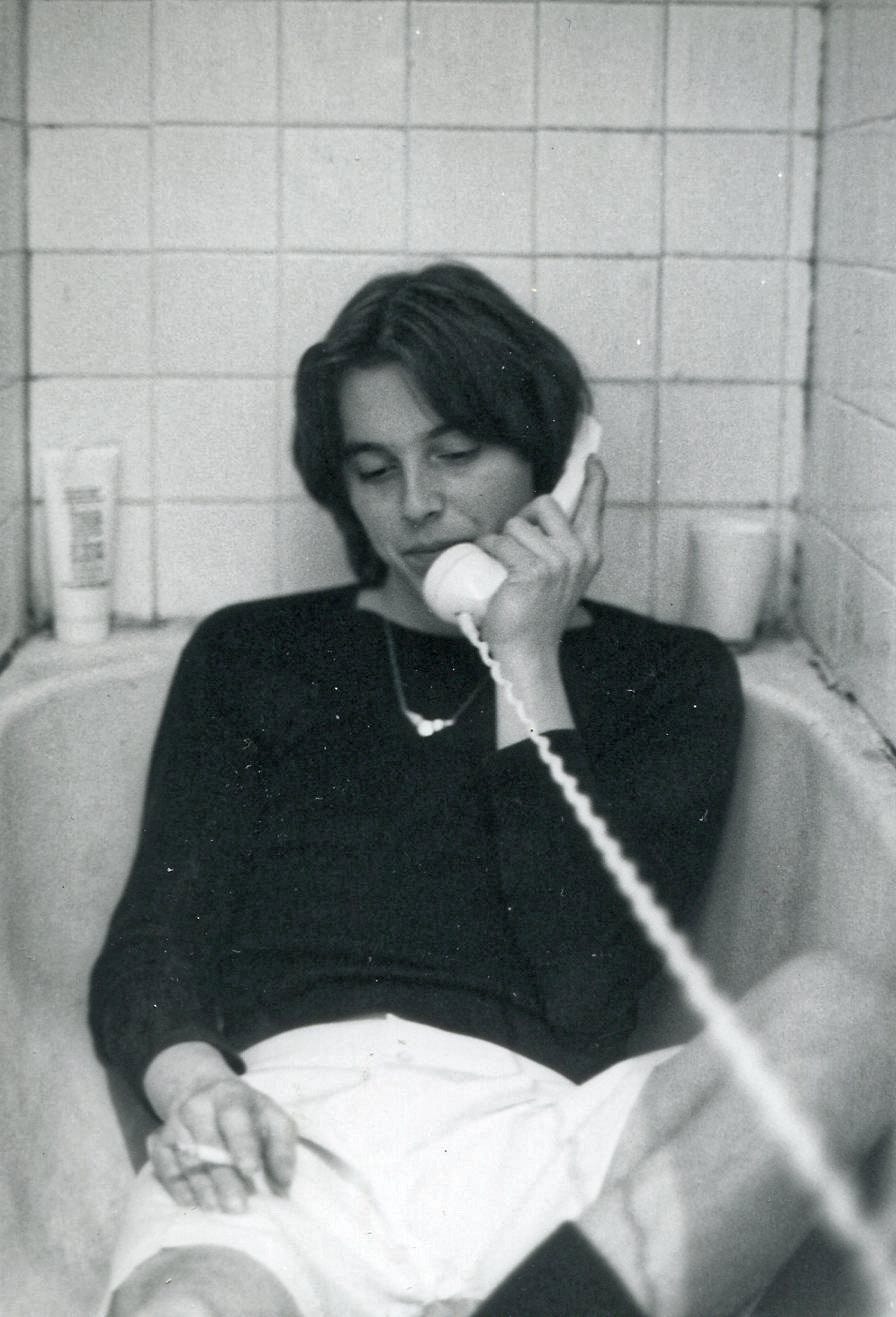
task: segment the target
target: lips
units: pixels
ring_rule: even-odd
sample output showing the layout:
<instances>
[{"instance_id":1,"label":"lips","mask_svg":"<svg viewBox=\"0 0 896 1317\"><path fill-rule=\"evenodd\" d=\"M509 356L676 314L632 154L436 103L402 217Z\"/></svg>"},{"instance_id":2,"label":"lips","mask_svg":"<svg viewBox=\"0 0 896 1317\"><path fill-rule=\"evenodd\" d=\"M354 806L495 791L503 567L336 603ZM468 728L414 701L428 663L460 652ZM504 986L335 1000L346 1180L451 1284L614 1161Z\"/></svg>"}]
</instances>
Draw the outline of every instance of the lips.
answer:
<instances>
[{"instance_id":1,"label":"lips","mask_svg":"<svg viewBox=\"0 0 896 1317\"><path fill-rule=\"evenodd\" d=\"M401 555L415 571L426 571L432 564L444 551L460 541L446 541L433 545L422 545L403 551Z\"/></svg>"}]
</instances>

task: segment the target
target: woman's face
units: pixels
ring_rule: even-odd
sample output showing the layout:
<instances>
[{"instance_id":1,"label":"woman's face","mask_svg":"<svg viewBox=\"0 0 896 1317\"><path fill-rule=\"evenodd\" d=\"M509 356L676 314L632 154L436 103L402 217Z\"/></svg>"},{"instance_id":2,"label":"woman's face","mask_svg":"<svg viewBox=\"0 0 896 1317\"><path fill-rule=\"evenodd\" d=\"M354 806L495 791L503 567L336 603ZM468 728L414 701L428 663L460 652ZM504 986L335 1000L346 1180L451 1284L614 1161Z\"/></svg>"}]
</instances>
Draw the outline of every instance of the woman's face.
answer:
<instances>
[{"instance_id":1,"label":"woman's face","mask_svg":"<svg viewBox=\"0 0 896 1317\"><path fill-rule=\"evenodd\" d=\"M340 409L344 439L346 488L353 509L388 573L383 592L420 610L422 579L439 553L451 544L468 541L501 529L506 521L534 496L531 465L521 454L503 445L480 442L446 426L413 387L400 366L391 363L347 372L340 391Z\"/></svg>"}]
</instances>

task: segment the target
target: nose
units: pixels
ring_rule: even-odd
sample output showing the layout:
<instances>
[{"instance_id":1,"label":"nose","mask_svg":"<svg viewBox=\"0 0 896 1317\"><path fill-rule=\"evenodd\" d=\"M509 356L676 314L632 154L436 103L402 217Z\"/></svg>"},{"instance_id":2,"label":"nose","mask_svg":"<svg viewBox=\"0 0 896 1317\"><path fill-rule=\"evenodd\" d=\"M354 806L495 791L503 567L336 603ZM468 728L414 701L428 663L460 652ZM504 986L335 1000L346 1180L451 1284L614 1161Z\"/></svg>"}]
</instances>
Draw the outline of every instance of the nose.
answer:
<instances>
[{"instance_id":1,"label":"nose","mask_svg":"<svg viewBox=\"0 0 896 1317\"><path fill-rule=\"evenodd\" d=\"M402 505L402 513L406 520L412 523L420 523L440 514L444 507L444 494L437 474L427 466L406 470L404 477Z\"/></svg>"}]
</instances>

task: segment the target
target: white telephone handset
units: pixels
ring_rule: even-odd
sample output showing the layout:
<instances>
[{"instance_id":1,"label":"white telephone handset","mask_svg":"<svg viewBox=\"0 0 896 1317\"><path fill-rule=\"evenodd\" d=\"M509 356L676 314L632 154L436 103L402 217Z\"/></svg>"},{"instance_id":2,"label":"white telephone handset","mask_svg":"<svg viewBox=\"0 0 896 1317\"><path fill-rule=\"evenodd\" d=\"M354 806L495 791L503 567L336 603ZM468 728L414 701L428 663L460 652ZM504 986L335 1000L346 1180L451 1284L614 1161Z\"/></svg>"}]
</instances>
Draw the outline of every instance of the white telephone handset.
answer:
<instances>
[{"instance_id":1,"label":"white telephone handset","mask_svg":"<svg viewBox=\"0 0 896 1317\"><path fill-rule=\"evenodd\" d=\"M466 612L478 623L484 616L490 599L506 578L507 570L472 542L453 545L440 555L428 570L423 585L423 594L430 609L445 621L454 622L458 614ZM551 495L568 517L573 514L583 485L587 458L598 451L601 437L601 426L593 416L587 415L578 430L560 480Z\"/></svg>"}]
</instances>

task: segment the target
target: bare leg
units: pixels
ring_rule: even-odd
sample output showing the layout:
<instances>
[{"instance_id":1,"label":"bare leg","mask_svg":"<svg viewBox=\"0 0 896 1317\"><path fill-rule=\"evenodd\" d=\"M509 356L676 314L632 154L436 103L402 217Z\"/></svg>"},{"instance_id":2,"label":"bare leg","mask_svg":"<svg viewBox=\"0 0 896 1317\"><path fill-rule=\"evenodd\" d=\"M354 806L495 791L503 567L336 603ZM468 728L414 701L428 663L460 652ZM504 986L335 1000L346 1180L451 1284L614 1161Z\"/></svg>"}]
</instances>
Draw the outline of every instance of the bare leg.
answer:
<instances>
[{"instance_id":1,"label":"bare leg","mask_svg":"<svg viewBox=\"0 0 896 1317\"><path fill-rule=\"evenodd\" d=\"M270 1271L247 1255L230 1248L205 1246L163 1250L137 1268L114 1295L107 1317L246 1317L250 1313L255 1317L300 1317L298 1310L286 1290Z\"/></svg>"},{"instance_id":2,"label":"bare leg","mask_svg":"<svg viewBox=\"0 0 896 1317\"><path fill-rule=\"evenodd\" d=\"M578 1222L651 1317L719 1317L737 1310L771 1279L813 1224L813 1208L763 1127L752 1102L732 1081L723 1062L705 1038L698 1038L655 1072L645 1088L614 1159L604 1192ZM805 1110L823 1125L833 1156L855 1166L892 1124L896 1110L896 1000L888 989L833 957L812 955L789 962L752 990L742 1002L742 1017Z\"/></svg>"}]
</instances>

